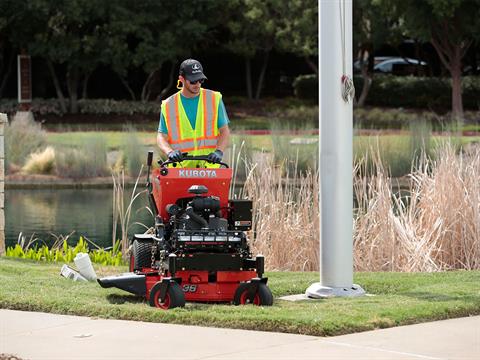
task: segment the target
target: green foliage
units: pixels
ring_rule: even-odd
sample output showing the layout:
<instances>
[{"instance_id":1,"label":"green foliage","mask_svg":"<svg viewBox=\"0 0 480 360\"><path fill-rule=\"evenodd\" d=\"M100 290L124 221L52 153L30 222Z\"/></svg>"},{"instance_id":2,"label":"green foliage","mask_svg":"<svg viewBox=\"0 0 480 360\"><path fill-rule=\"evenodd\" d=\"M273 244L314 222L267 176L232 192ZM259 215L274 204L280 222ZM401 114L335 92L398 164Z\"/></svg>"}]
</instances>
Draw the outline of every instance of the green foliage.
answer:
<instances>
[{"instance_id":1,"label":"green foliage","mask_svg":"<svg viewBox=\"0 0 480 360\"><path fill-rule=\"evenodd\" d=\"M376 75L373 80L366 103L372 106L399 107L414 108L423 108L439 110L450 110L452 92L450 79L425 77L382 75ZM480 108L480 77L471 76L469 77L464 77L462 82L463 92L463 100L465 108L474 109L476 110ZM354 76L355 89L361 89L363 85L363 79L359 76Z\"/></svg>"},{"instance_id":2,"label":"green foliage","mask_svg":"<svg viewBox=\"0 0 480 360\"><path fill-rule=\"evenodd\" d=\"M318 76L313 74L307 75L301 75L296 78L293 83L294 92L295 96L299 98L299 99L308 100L318 101L319 93L319 89Z\"/></svg>"},{"instance_id":3,"label":"green foliage","mask_svg":"<svg viewBox=\"0 0 480 360\"><path fill-rule=\"evenodd\" d=\"M46 132L42 129L40 124L33 121L30 118L24 117L11 122L8 126L5 127L5 134L4 138L5 144L5 166L7 170L10 164L14 164L20 166L24 165L28 155L37 151L44 147L46 144Z\"/></svg>"},{"instance_id":4,"label":"green foliage","mask_svg":"<svg viewBox=\"0 0 480 360\"><path fill-rule=\"evenodd\" d=\"M120 242L118 241L113 249L109 250L101 249L89 250L88 244L82 236L75 246L69 246L66 239L58 246L50 248L45 244L40 247L36 244L30 244L27 246L22 247L22 244L17 244L13 247L7 247L6 252L7 257L26 259L51 263L58 263L62 262L71 264L78 253L88 253L92 262L106 266L111 265L115 266L126 265L122 259L122 253L120 250Z\"/></svg>"},{"instance_id":5,"label":"green foliage","mask_svg":"<svg viewBox=\"0 0 480 360\"><path fill-rule=\"evenodd\" d=\"M280 5L283 8L282 15L279 20L280 24L277 31L278 44L278 48L286 52L291 52L303 56L318 56L318 0L289 0Z\"/></svg>"},{"instance_id":6,"label":"green foliage","mask_svg":"<svg viewBox=\"0 0 480 360\"><path fill-rule=\"evenodd\" d=\"M102 115L112 115L110 114L122 115L145 114L154 116L159 114L160 103L152 101L146 102L122 100L104 99L83 99L78 101L79 108L79 112L83 114ZM41 115L64 115L58 99L48 99L34 98L32 102L31 110L36 116ZM14 115L18 108L18 101L15 99L0 99L0 112Z\"/></svg>"},{"instance_id":7,"label":"green foliage","mask_svg":"<svg viewBox=\"0 0 480 360\"><path fill-rule=\"evenodd\" d=\"M158 114L160 110L160 106L159 102L152 102L154 101L147 102L106 99L84 99L79 101L79 108L81 113L88 114L119 114L123 115L142 114L152 114L150 115Z\"/></svg>"}]
</instances>

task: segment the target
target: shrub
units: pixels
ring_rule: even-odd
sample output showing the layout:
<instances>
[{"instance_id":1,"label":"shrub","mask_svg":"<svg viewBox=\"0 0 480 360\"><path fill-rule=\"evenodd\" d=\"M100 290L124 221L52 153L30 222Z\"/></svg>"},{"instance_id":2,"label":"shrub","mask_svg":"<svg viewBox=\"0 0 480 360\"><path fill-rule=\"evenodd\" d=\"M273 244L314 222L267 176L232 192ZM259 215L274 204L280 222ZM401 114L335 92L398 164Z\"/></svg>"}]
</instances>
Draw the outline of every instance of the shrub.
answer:
<instances>
[{"instance_id":1,"label":"shrub","mask_svg":"<svg viewBox=\"0 0 480 360\"><path fill-rule=\"evenodd\" d=\"M106 266L109 265L117 266L126 264L122 259L122 254L120 245L120 241L116 243L113 249L107 250L99 248L94 250L89 250L87 241L82 236L74 247L67 244L67 240L64 240L55 245L50 248L45 244L38 248L38 244L30 243L26 246L24 246L20 243L6 249L6 256L8 257L28 259L37 261L50 262L56 263L61 262L71 263L78 253L88 253L92 262Z\"/></svg>"},{"instance_id":2,"label":"shrub","mask_svg":"<svg viewBox=\"0 0 480 360\"><path fill-rule=\"evenodd\" d=\"M92 114L121 114L125 115L140 114L158 114L160 110L160 102L146 102L122 100L102 99L83 99L78 102L80 111L81 113Z\"/></svg>"},{"instance_id":3,"label":"shrub","mask_svg":"<svg viewBox=\"0 0 480 360\"><path fill-rule=\"evenodd\" d=\"M307 75L301 75L296 78L293 83L294 93L299 99L318 101L319 92L318 91L319 84L317 75L313 74Z\"/></svg>"},{"instance_id":4,"label":"shrub","mask_svg":"<svg viewBox=\"0 0 480 360\"><path fill-rule=\"evenodd\" d=\"M7 170L12 163L18 166L23 166L28 155L37 151L46 145L46 132L41 129L41 125L37 123L30 118L27 117L23 117L11 122L10 125L5 127L5 165Z\"/></svg>"},{"instance_id":5,"label":"shrub","mask_svg":"<svg viewBox=\"0 0 480 360\"><path fill-rule=\"evenodd\" d=\"M79 112L83 114L117 114L121 115L144 114L158 114L160 110L160 102L146 102L122 100L102 99L82 99L78 101ZM43 115L48 114L63 115L58 99L48 99L34 98L31 104L31 111L36 115ZM0 102L0 112L10 114L14 114L18 109L18 103L16 99L2 99ZM69 106L69 101L66 99L67 109Z\"/></svg>"},{"instance_id":6,"label":"shrub","mask_svg":"<svg viewBox=\"0 0 480 360\"><path fill-rule=\"evenodd\" d=\"M447 78L421 77L385 75L375 74L372 84L365 104L373 106L423 108L438 110L449 110L451 107L451 80ZM470 76L462 77L463 98L463 102L465 109L479 109L480 105L480 81L479 77ZM361 89L363 85L363 78L360 76L354 76L355 89ZM359 90L356 97L360 96Z\"/></svg>"},{"instance_id":7,"label":"shrub","mask_svg":"<svg viewBox=\"0 0 480 360\"><path fill-rule=\"evenodd\" d=\"M22 170L29 174L50 174L54 172L55 166L55 151L53 147L49 146L42 151L41 151L30 154Z\"/></svg>"}]
</instances>

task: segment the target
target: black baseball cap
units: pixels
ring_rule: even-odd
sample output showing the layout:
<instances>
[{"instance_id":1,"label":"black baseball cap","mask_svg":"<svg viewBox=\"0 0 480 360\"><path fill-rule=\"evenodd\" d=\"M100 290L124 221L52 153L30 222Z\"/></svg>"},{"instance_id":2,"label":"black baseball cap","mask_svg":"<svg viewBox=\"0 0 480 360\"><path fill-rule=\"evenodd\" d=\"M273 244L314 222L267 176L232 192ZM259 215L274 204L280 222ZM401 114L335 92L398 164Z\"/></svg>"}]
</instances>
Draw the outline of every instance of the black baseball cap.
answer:
<instances>
[{"instance_id":1,"label":"black baseball cap","mask_svg":"<svg viewBox=\"0 0 480 360\"><path fill-rule=\"evenodd\" d=\"M179 71L179 74L191 82L197 81L203 79L207 79L203 72L203 68L200 62L196 60L192 59L186 59L181 63Z\"/></svg>"}]
</instances>

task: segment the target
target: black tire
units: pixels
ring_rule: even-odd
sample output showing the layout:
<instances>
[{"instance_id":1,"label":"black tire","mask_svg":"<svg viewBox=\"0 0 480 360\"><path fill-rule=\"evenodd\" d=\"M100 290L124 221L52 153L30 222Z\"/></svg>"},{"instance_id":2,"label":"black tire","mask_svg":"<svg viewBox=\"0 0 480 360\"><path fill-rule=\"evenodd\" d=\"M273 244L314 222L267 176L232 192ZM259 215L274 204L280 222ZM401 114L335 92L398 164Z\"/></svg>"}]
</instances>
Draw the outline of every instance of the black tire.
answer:
<instances>
[{"instance_id":1,"label":"black tire","mask_svg":"<svg viewBox=\"0 0 480 360\"><path fill-rule=\"evenodd\" d=\"M130 271L142 270L142 268L146 268L151 267L151 256L152 242L142 242L134 240L132 247L132 252L130 258L130 263L129 265Z\"/></svg>"},{"instance_id":2,"label":"black tire","mask_svg":"<svg viewBox=\"0 0 480 360\"><path fill-rule=\"evenodd\" d=\"M152 288L150 293L149 302L152 307L157 307L165 310L170 309L177 307L185 307L185 296L183 291L179 284L175 282L170 283L164 302L162 303L159 296L162 282L157 282Z\"/></svg>"},{"instance_id":3,"label":"black tire","mask_svg":"<svg viewBox=\"0 0 480 360\"><path fill-rule=\"evenodd\" d=\"M251 284L249 283L240 283L240 284L235 293L234 298L234 305L241 305L252 304L260 306L271 306L273 303L273 296L270 290L267 285L263 283L259 283L257 292L255 295L253 302L250 302L248 298L248 292L250 288Z\"/></svg>"}]
</instances>

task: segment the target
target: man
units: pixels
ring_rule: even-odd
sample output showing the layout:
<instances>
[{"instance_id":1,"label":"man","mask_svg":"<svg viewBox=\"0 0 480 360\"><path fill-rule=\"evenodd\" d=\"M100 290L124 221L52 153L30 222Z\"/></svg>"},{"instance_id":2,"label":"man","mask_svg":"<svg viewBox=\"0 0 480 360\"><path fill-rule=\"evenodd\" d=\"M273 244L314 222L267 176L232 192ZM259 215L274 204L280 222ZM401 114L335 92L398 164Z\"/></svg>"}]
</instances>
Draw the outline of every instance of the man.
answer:
<instances>
[{"instance_id":1,"label":"man","mask_svg":"<svg viewBox=\"0 0 480 360\"><path fill-rule=\"evenodd\" d=\"M229 140L230 134L228 124L229 120L222 99L222 95L218 92L201 88L202 83L207 79L203 72L203 68L199 61L192 59L186 59L180 66L177 87L179 91L162 102L159 128L157 138L157 143L162 152L166 154L171 161L181 161L180 166L185 167L217 167L221 165L209 163L205 161L182 161L184 157L182 153L187 152L191 155L207 155L210 161L217 163L221 161Z\"/></svg>"}]
</instances>

